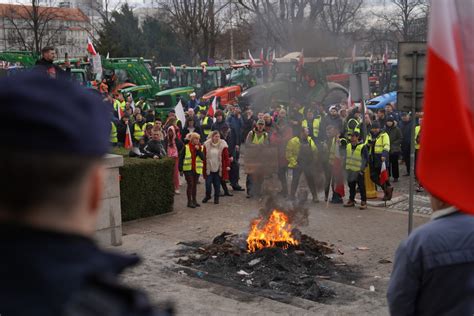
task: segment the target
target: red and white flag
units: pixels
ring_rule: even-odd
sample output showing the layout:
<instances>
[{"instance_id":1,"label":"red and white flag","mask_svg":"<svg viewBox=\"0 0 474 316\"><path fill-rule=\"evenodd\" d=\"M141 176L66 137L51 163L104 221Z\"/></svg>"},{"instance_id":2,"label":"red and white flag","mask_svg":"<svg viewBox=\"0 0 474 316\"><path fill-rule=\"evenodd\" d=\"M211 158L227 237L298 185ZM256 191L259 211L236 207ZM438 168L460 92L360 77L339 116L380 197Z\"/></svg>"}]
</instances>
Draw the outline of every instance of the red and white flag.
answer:
<instances>
[{"instance_id":1,"label":"red and white flag","mask_svg":"<svg viewBox=\"0 0 474 316\"><path fill-rule=\"evenodd\" d=\"M388 65L388 44L385 44L385 51L383 55L383 63L384 65Z\"/></svg>"},{"instance_id":2,"label":"red and white flag","mask_svg":"<svg viewBox=\"0 0 474 316\"><path fill-rule=\"evenodd\" d=\"M304 50L303 48L300 54L299 53L299 58L298 63L296 69L297 72L301 72L304 66Z\"/></svg>"},{"instance_id":3,"label":"red and white flag","mask_svg":"<svg viewBox=\"0 0 474 316\"><path fill-rule=\"evenodd\" d=\"M215 114L217 110L217 97L214 97L214 98L210 107L209 107L207 115L213 117L214 117Z\"/></svg>"},{"instance_id":4,"label":"red and white flag","mask_svg":"<svg viewBox=\"0 0 474 316\"><path fill-rule=\"evenodd\" d=\"M97 53L93 45L92 41L88 36L87 41L87 51L93 56L97 55Z\"/></svg>"},{"instance_id":5,"label":"red and white flag","mask_svg":"<svg viewBox=\"0 0 474 316\"><path fill-rule=\"evenodd\" d=\"M387 162L383 161L379 177L379 182L381 186L385 184L387 182L388 178L388 171L386 167L386 163Z\"/></svg>"},{"instance_id":6,"label":"red and white flag","mask_svg":"<svg viewBox=\"0 0 474 316\"><path fill-rule=\"evenodd\" d=\"M471 1L445 0L431 0L427 58L427 68L425 77L423 131L421 135L417 173L421 184L433 195L463 211L474 214L474 204L471 199L472 191L472 179L474 179L474 124L473 120L474 108L474 45L472 39L472 22L474 18ZM449 134L440 133L439 126L455 126ZM445 103L449 95L449 104ZM450 115L445 115L448 109Z\"/></svg>"},{"instance_id":7,"label":"red and white flag","mask_svg":"<svg viewBox=\"0 0 474 316\"><path fill-rule=\"evenodd\" d=\"M263 63L265 62L264 53L264 49L262 48L260 52L260 57L259 55L260 61L260 63L264 64Z\"/></svg>"},{"instance_id":8,"label":"red and white flag","mask_svg":"<svg viewBox=\"0 0 474 316\"><path fill-rule=\"evenodd\" d=\"M130 129L129 125L127 124L126 132L125 136L124 147L126 149L131 149L133 146L133 144Z\"/></svg>"},{"instance_id":9,"label":"red and white flag","mask_svg":"<svg viewBox=\"0 0 474 316\"><path fill-rule=\"evenodd\" d=\"M250 66L256 65L254 64L256 63L255 60L252 55L250 51L251 50L248 50L248 54L250 62Z\"/></svg>"},{"instance_id":10,"label":"red and white flag","mask_svg":"<svg viewBox=\"0 0 474 316\"><path fill-rule=\"evenodd\" d=\"M352 51L352 62L355 62L356 60L356 44L354 44Z\"/></svg>"},{"instance_id":11,"label":"red and white flag","mask_svg":"<svg viewBox=\"0 0 474 316\"><path fill-rule=\"evenodd\" d=\"M275 60L276 56L275 48L272 53L270 62L273 62Z\"/></svg>"}]
</instances>

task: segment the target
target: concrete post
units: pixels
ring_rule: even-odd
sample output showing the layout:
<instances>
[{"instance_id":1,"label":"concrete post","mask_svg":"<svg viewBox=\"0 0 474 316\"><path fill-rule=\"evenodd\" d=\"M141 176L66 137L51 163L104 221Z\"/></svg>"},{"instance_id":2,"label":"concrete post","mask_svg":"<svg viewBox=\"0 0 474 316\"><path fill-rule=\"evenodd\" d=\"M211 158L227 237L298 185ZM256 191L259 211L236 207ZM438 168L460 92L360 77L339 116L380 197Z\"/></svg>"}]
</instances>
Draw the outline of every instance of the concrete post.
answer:
<instances>
[{"instance_id":1,"label":"concrete post","mask_svg":"<svg viewBox=\"0 0 474 316\"><path fill-rule=\"evenodd\" d=\"M122 244L122 224L121 215L120 192L120 182L119 167L123 166L123 156L115 155L110 154L103 158L107 171L104 183L104 191L102 201L102 206L98 218L95 238L102 246L117 246Z\"/></svg>"}]
</instances>

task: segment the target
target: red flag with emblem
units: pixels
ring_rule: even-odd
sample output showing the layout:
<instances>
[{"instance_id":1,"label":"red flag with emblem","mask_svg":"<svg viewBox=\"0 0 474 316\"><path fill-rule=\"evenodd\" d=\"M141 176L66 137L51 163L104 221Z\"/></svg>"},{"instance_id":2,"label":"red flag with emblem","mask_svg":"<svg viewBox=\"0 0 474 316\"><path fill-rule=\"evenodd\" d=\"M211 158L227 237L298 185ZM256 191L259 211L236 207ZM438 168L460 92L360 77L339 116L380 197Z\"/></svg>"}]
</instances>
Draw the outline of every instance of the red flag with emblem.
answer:
<instances>
[{"instance_id":1,"label":"red flag with emblem","mask_svg":"<svg viewBox=\"0 0 474 316\"><path fill-rule=\"evenodd\" d=\"M381 186L385 184L387 182L388 178L388 171L386 167L386 163L387 162L383 161L379 177L379 182Z\"/></svg>"},{"instance_id":2,"label":"red flag with emblem","mask_svg":"<svg viewBox=\"0 0 474 316\"><path fill-rule=\"evenodd\" d=\"M472 41L472 28L474 17L471 1L445 0L431 0L427 57L427 66L425 78L423 129L420 140L419 159L417 165L417 175L422 185L433 195L463 211L474 214L474 204L471 199L472 191L472 179L474 179L474 118L474 41ZM440 133L439 126L453 126L449 133ZM446 102L446 96L449 96L449 108ZM448 116L445 110L449 109Z\"/></svg>"}]
</instances>

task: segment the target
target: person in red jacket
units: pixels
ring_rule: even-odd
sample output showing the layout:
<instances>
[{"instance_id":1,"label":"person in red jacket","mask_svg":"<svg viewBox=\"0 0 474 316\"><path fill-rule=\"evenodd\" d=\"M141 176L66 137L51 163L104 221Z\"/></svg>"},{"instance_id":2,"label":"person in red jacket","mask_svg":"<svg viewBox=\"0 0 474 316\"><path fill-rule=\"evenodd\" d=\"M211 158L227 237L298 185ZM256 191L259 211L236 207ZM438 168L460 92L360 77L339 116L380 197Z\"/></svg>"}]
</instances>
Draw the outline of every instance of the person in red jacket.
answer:
<instances>
[{"instance_id":1,"label":"person in red jacket","mask_svg":"<svg viewBox=\"0 0 474 316\"><path fill-rule=\"evenodd\" d=\"M214 188L214 203L219 205L220 186L221 180L225 181L229 179L230 162L229 155L228 146L226 142L220 138L220 134L217 130L211 132L209 139L204 144L204 158L203 174L206 181L205 185L206 187L206 194L202 202L206 204L211 198L212 185Z\"/></svg>"}]
</instances>

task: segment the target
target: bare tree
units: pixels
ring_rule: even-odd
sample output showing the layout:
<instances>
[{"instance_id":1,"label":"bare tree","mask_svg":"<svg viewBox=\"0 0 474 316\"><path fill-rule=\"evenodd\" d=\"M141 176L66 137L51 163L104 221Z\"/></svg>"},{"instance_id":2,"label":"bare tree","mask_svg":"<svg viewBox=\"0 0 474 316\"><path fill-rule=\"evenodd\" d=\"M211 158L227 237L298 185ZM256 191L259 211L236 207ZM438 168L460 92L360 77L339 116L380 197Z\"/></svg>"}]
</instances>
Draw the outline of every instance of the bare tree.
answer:
<instances>
[{"instance_id":1,"label":"bare tree","mask_svg":"<svg viewBox=\"0 0 474 316\"><path fill-rule=\"evenodd\" d=\"M58 42L59 38L58 34L65 29L59 20L64 18L58 9L59 8L39 6L39 0L32 0L28 5L24 4L13 5L9 6L5 15L6 20L10 23L13 32L9 34L9 40L13 43L17 44L26 50L30 50L39 53L42 47L54 44Z\"/></svg>"},{"instance_id":2,"label":"bare tree","mask_svg":"<svg viewBox=\"0 0 474 316\"><path fill-rule=\"evenodd\" d=\"M258 26L264 29L266 33L277 46L293 49L297 46L298 36L306 33L312 30L318 17L322 11L324 7L325 0L237 0L240 5L255 15L255 21Z\"/></svg>"},{"instance_id":3,"label":"bare tree","mask_svg":"<svg viewBox=\"0 0 474 316\"><path fill-rule=\"evenodd\" d=\"M397 32L399 41L405 41L414 40L419 38L426 34L426 26L428 7L428 0L390 0L394 8L383 14L378 14L379 17L386 21L390 28Z\"/></svg>"},{"instance_id":4,"label":"bare tree","mask_svg":"<svg viewBox=\"0 0 474 316\"><path fill-rule=\"evenodd\" d=\"M326 0L325 3L323 11L322 9L321 19L324 27L334 35L340 35L344 31L356 20L357 14L363 4L363 0Z\"/></svg>"},{"instance_id":5,"label":"bare tree","mask_svg":"<svg viewBox=\"0 0 474 316\"><path fill-rule=\"evenodd\" d=\"M217 37L220 32L220 20L219 22L220 13L225 9L228 4L227 2L222 5L218 6L215 0L172 0L162 3L162 8L167 12L170 18L170 22L182 35L190 52L191 58L195 62L203 59L209 57L213 58L215 54Z\"/></svg>"}]
</instances>

